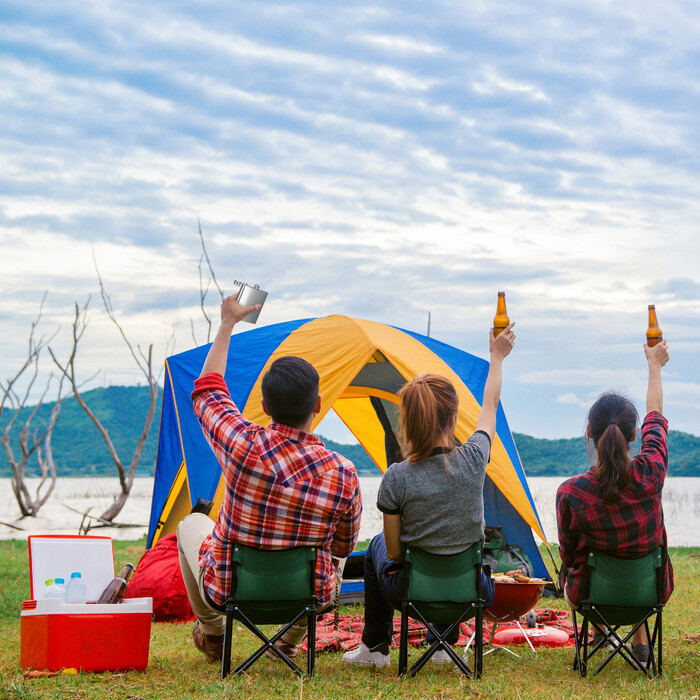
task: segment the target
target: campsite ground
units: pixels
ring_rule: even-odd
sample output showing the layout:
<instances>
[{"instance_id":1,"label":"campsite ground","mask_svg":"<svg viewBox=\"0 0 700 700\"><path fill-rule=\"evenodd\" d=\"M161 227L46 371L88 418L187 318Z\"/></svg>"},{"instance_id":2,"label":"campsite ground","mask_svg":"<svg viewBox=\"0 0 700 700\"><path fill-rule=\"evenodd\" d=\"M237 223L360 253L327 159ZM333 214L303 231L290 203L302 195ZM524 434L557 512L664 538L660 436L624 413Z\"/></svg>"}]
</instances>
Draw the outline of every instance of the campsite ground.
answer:
<instances>
[{"instance_id":1,"label":"campsite ground","mask_svg":"<svg viewBox=\"0 0 700 700\"><path fill-rule=\"evenodd\" d=\"M619 661L596 678L580 679L570 669L572 650L541 650L535 655L523 652L519 659L504 653L489 655L485 660L483 680L474 682L454 673L451 666L428 667L413 679L396 679L397 652L392 650L392 665L389 669L373 670L343 667L340 653L318 655L316 676L311 680L297 678L278 663L263 659L241 678L219 681L217 667L206 664L191 642L191 625L157 623L152 626L149 666L145 672L62 675L50 678L25 680L19 666L20 627L19 612L22 600L28 597L28 569L26 541L0 541L0 698L130 698L134 700L157 698L212 698L221 697L337 699L392 698L535 698L539 700L585 696L597 698L700 698L700 548L677 548L670 550L676 573L676 590L664 614L664 678L647 680ZM140 558L144 542L114 542L117 568L124 562ZM255 648L251 634L241 630L234 637L235 661ZM563 601L545 600L542 606L563 607Z\"/></svg>"}]
</instances>

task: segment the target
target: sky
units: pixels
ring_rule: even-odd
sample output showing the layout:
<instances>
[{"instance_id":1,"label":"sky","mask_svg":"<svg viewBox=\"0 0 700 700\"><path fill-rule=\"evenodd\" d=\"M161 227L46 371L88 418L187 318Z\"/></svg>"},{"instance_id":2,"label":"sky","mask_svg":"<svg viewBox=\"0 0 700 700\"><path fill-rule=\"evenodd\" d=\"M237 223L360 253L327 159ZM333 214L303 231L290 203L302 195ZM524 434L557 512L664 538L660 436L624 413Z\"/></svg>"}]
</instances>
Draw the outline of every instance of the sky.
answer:
<instances>
[{"instance_id":1,"label":"sky","mask_svg":"<svg viewBox=\"0 0 700 700\"><path fill-rule=\"evenodd\" d=\"M497 292L504 290L518 339L504 370L503 404L512 430L546 438L581 436L589 404L605 389L624 391L643 411L647 371L642 348L649 304L655 303L672 358L664 371L666 412L671 428L700 435L700 280L696 271L700 254L700 6L693 0L482 1L278 2L2 0L0 21L0 379L12 376L24 359L30 324L47 292L39 328L59 358L68 353L74 304L90 300L87 327L75 363L83 388L144 381L100 302L95 260L117 317L134 345L149 347L159 368L167 352L180 352L207 341L207 325L200 309L198 221L218 280L225 293L236 279L258 284L270 293L258 325L340 313L425 333L430 312L431 336L485 358ZM219 297L213 289L204 307L216 319ZM324 433L342 439L342 428L329 422ZM40 365L43 378L53 365L45 352Z\"/></svg>"}]
</instances>

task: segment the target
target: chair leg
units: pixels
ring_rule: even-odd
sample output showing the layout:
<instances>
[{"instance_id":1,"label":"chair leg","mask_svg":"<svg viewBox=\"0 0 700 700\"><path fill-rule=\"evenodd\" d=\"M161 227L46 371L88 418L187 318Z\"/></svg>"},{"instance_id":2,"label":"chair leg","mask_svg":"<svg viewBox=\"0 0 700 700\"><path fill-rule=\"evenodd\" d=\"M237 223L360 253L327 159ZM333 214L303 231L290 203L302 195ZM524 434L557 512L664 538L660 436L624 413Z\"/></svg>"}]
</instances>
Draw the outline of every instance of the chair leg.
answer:
<instances>
[{"instance_id":1,"label":"chair leg","mask_svg":"<svg viewBox=\"0 0 700 700\"><path fill-rule=\"evenodd\" d=\"M314 608L310 613L308 617L307 649L307 676L312 677L314 672L315 660L316 632L316 609Z\"/></svg>"},{"instance_id":2,"label":"chair leg","mask_svg":"<svg viewBox=\"0 0 700 700\"><path fill-rule=\"evenodd\" d=\"M225 679L230 672L232 628L233 628L233 609L227 609L222 656L220 678Z\"/></svg>"},{"instance_id":3,"label":"chair leg","mask_svg":"<svg viewBox=\"0 0 700 700\"><path fill-rule=\"evenodd\" d=\"M661 609L658 609L655 625L655 630L658 624L658 651L657 670L658 676L662 676L662 663L663 659L662 642L662 631L663 625L662 614L663 614Z\"/></svg>"},{"instance_id":4,"label":"chair leg","mask_svg":"<svg viewBox=\"0 0 700 700\"><path fill-rule=\"evenodd\" d=\"M576 611L572 609L572 615L574 635L574 639L575 653L573 663L572 670L577 671L580 669L580 642L581 644L580 636L578 633Z\"/></svg>"},{"instance_id":5,"label":"chair leg","mask_svg":"<svg viewBox=\"0 0 700 700\"><path fill-rule=\"evenodd\" d=\"M649 661L647 668L651 667L652 676L662 676L662 670L662 609L656 609L656 615L655 619L654 630L650 637L647 624L647 636L649 640Z\"/></svg>"},{"instance_id":6,"label":"chair leg","mask_svg":"<svg viewBox=\"0 0 700 700\"><path fill-rule=\"evenodd\" d=\"M406 604L402 602L401 615L400 639L398 676L401 676L405 674L407 669L408 645L408 613Z\"/></svg>"},{"instance_id":7,"label":"chair leg","mask_svg":"<svg viewBox=\"0 0 700 700\"><path fill-rule=\"evenodd\" d=\"M583 619L581 631L581 637L583 645L583 653L580 657L579 662L579 673L581 677L585 678L587 674L588 644L588 617L585 612L582 614Z\"/></svg>"},{"instance_id":8,"label":"chair leg","mask_svg":"<svg viewBox=\"0 0 700 700\"><path fill-rule=\"evenodd\" d=\"M257 626L249 620L240 608L236 607L235 612L242 623L256 636L263 642L263 645L257 649L254 653L233 670L233 674L237 676L255 663L268 650L272 650L292 670L298 674L303 675L303 670L296 663L274 645L287 631L291 626L307 615L307 609L303 610L290 622L283 628L278 630L275 635L270 638L263 634Z\"/></svg>"},{"instance_id":9,"label":"chair leg","mask_svg":"<svg viewBox=\"0 0 700 700\"><path fill-rule=\"evenodd\" d=\"M464 610L461 616L454 622L443 633L439 633L435 628L409 601L406 606L406 611L411 610L411 616L420 621L435 638L436 640L411 668L409 672L409 677L414 677L423 667L438 649L443 649L462 672L466 675L472 675L472 671L466 663L465 659L459 656L446 641L454 631L468 615L471 611L474 605L470 604L468 608Z\"/></svg>"},{"instance_id":10,"label":"chair leg","mask_svg":"<svg viewBox=\"0 0 700 700\"><path fill-rule=\"evenodd\" d=\"M476 680L481 678L483 670L483 607L480 605L477 609L477 613L475 619L475 654L473 678Z\"/></svg>"},{"instance_id":11,"label":"chair leg","mask_svg":"<svg viewBox=\"0 0 700 700\"><path fill-rule=\"evenodd\" d=\"M596 675L604 669L607 665L615 656L620 656L633 670L642 670L648 677L648 663L646 668L637 660L628 645L631 641L634 635L646 623L649 613L641 620L622 638L618 631L620 625L614 626L609 624L598 610L593 606L593 610L602 622L602 627L599 627L598 623L594 623L595 627L604 633L605 637L612 640L614 646L613 650L608 653L605 659L596 670L593 675ZM591 653L590 657L600 648L604 645L604 641L600 641L596 646Z\"/></svg>"}]
</instances>

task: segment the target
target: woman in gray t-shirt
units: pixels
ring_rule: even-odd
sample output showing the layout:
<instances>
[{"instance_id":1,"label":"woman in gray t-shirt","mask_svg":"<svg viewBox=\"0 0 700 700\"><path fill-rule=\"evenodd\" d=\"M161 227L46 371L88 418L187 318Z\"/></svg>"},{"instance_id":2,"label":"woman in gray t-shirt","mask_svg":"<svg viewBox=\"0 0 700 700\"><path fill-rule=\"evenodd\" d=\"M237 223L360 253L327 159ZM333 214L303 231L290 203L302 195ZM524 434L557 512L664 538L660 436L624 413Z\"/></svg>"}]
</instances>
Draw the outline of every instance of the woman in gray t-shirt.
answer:
<instances>
[{"instance_id":1,"label":"woman in gray t-shirt","mask_svg":"<svg viewBox=\"0 0 700 700\"><path fill-rule=\"evenodd\" d=\"M461 446L456 446L454 434L458 408L457 394L450 380L438 375L422 375L403 386L398 395L400 402L400 436L405 460L388 467L380 486L377 505L383 516L384 532L374 537L365 558L365 624L360 647L343 655L344 663L366 666L388 666L394 610L398 609L405 584L403 561L404 546L410 544L435 554L453 554L463 551L483 537L483 488L485 472L496 427L496 415L500 396L503 359L511 352L515 337L511 324L496 337L492 328L489 343L490 365L475 433ZM488 606L493 598L493 582L486 575L482 581L482 593ZM440 649L432 656L433 664L450 661L446 651Z\"/></svg>"}]
</instances>

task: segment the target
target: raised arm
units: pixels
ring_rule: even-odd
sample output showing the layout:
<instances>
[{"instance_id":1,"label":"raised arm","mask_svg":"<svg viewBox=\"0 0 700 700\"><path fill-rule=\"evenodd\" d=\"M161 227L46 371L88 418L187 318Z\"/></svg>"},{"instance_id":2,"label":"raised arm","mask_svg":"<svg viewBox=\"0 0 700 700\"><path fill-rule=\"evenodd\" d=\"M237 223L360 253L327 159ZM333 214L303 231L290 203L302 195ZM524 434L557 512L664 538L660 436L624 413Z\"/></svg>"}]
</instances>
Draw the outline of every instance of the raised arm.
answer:
<instances>
[{"instance_id":1,"label":"raised arm","mask_svg":"<svg viewBox=\"0 0 700 700\"><path fill-rule=\"evenodd\" d=\"M496 337L492 328L489 333L490 366L484 389L482 405L475 429L487 433L492 442L496 431L496 422L498 405L500 400L502 381L502 364L504 359L511 351L514 345L515 337L513 330L514 323L511 323Z\"/></svg>"},{"instance_id":2,"label":"raised arm","mask_svg":"<svg viewBox=\"0 0 700 700\"><path fill-rule=\"evenodd\" d=\"M655 346L650 348L646 343L644 349L649 369L647 394L646 401L646 412L658 411L659 413L663 413L663 394L661 374L661 368L668 362L669 358L667 340L663 340Z\"/></svg>"},{"instance_id":3,"label":"raised arm","mask_svg":"<svg viewBox=\"0 0 700 700\"><path fill-rule=\"evenodd\" d=\"M225 375L230 338L234 326L250 312L260 308L260 305L244 306L238 303L235 296L229 296L224 299L221 305L221 323L204 364L200 377L213 372Z\"/></svg>"}]
</instances>

